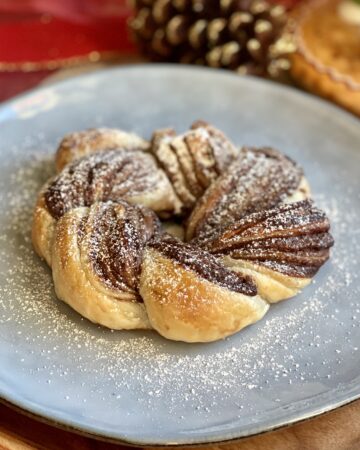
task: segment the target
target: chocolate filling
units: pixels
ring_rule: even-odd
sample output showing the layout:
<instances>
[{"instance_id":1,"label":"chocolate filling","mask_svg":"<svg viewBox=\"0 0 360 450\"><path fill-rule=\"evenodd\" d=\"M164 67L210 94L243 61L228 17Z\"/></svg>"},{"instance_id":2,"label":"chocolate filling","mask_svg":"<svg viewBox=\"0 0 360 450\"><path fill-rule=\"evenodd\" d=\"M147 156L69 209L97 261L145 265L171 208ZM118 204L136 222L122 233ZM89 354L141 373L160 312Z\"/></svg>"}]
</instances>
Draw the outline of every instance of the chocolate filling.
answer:
<instances>
[{"instance_id":1,"label":"chocolate filling","mask_svg":"<svg viewBox=\"0 0 360 450\"><path fill-rule=\"evenodd\" d=\"M160 230L160 224L155 214L150 209L130 205L125 202L114 203L108 202L95 205L91 208L85 224L80 227L85 228L81 242L86 239L87 256L94 271L102 282L111 288L123 291L131 292L137 295L137 301L143 301L138 294L138 288L143 252L147 242Z\"/></svg>"},{"instance_id":2,"label":"chocolate filling","mask_svg":"<svg viewBox=\"0 0 360 450\"><path fill-rule=\"evenodd\" d=\"M205 240L221 227L228 226L251 213L274 207L298 188L303 174L302 169L296 165L293 161L274 149L266 148L257 149L249 148L243 148L236 161L232 163L228 170L213 183L199 201L189 219L188 225L192 231L188 237L201 237Z\"/></svg>"},{"instance_id":3,"label":"chocolate filling","mask_svg":"<svg viewBox=\"0 0 360 450\"><path fill-rule=\"evenodd\" d=\"M247 276L239 274L228 269L216 258L208 252L189 244L184 243L169 235L165 234L157 237L149 242L148 246L156 250L164 256L174 261L185 269L190 270L194 272L203 279L235 292L250 296L255 296L257 292L256 286L251 278Z\"/></svg>"},{"instance_id":4,"label":"chocolate filling","mask_svg":"<svg viewBox=\"0 0 360 450\"><path fill-rule=\"evenodd\" d=\"M245 260L258 264L287 275L297 277L312 277L329 257L329 248L333 245L334 241L329 231L330 226L326 215L314 206L310 200L286 204L273 209L252 214L239 221L205 242L199 242L203 247L213 254L220 256L228 255L234 259Z\"/></svg>"},{"instance_id":5,"label":"chocolate filling","mask_svg":"<svg viewBox=\"0 0 360 450\"><path fill-rule=\"evenodd\" d=\"M52 182L44 194L46 206L53 217L58 219L69 210L81 206L89 206L98 201L128 199L135 195L145 193L158 185L159 179L159 172L154 159L150 154L135 150L118 149L95 153L76 161L64 169Z\"/></svg>"},{"instance_id":6,"label":"chocolate filling","mask_svg":"<svg viewBox=\"0 0 360 450\"><path fill-rule=\"evenodd\" d=\"M218 130L202 122L194 124L190 131L182 135L176 137L174 130L169 129L159 130L153 134L152 143L152 151L156 158L159 165L165 172L170 180L177 195L183 204L183 213L189 212L193 207L197 199L202 195L205 190L218 176L226 170L235 157L236 149L226 137Z\"/></svg>"}]
</instances>

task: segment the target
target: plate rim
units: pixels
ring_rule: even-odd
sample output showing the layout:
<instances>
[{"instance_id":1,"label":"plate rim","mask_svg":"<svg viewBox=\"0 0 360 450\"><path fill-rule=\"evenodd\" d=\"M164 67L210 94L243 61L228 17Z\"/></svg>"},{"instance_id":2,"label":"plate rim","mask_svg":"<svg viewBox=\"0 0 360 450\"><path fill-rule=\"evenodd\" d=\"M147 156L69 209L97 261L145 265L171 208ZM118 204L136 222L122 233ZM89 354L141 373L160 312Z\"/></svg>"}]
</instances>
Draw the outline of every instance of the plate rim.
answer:
<instances>
[{"instance_id":1,"label":"plate rim","mask_svg":"<svg viewBox=\"0 0 360 450\"><path fill-rule=\"evenodd\" d=\"M285 419L279 419L271 425L253 426L248 431L238 432L218 432L218 439L190 437L169 442L164 439L144 440L119 435L109 431L101 431L100 427L83 424L71 419L56 417L50 412L46 413L40 405L36 405L25 399L18 399L11 392L5 393L0 391L0 401L17 410L35 419L53 426L93 438L109 442L142 447L150 445L166 447L179 446L192 446L216 443L230 443L303 422L322 415L356 401L360 398L360 383L351 393L339 395L337 401L328 402L327 406L319 406L310 411L295 414ZM110 73L121 73L135 70L145 72L154 71L187 72L206 72L208 76L236 78L243 83L262 86L267 86L272 90L289 95L295 101L305 102L306 105L313 105L324 110L329 114L333 113L347 122L351 121L353 125L359 126L359 118L324 99L315 96L307 92L298 90L293 87L280 84L270 80L265 80L250 76L241 76L229 71L188 65L168 64L152 64L138 63L106 68L78 75L47 85L41 85L20 94L0 104L0 112L25 99L43 91L65 87L83 79L97 78ZM8 119L0 119L1 124Z\"/></svg>"},{"instance_id":2,"label":"plate rim","mask_svg":"<svg viewBox=\"0 0 360 450\"><path fill-rule=\"evenodd\" d=\"M61 420L26 407L18 402L11 400L0 394L0 403L32 419L61 430L71 432L89 438L108 443L125 445L127 446L145 448L149 446L154 447L163 447L172 448L180 446L183 447L195 447L214 444L218 445L235 443L243 440L286 428L318 418L356 402L360 400L360 388L358 393L352 397L337 402L328 407L319 408L313 413L303 413L303 415L289 420L285 419L272 426L255 428L248 433L244 433L237 435L232 435L227 438L196 440L178 440L177 442L155 441L146 441L133 439L124 437L118 437L110 433L102 434L94 428L78 425L70 420Z\"/></svg>"},{"instance_id":3,"label":"plate rim","mask_svg":"<svg viewBox=\"0 0 360 450\"><path fill-rule=\"evenodd\" d=\"M354 125L359 123L359 118L352 113L325 98L316 96L308 91L302 90L296 85L293 86L280 83L270 79L261 78L251 75L243 75L221 68L213 68L188 64L166 63L132 63L119 66L106 67L96 70L72 76L71 77L48 84L41 83L35 87L20 93L0 103L0 110L5 109L15 103L41 91L45 91L55 87L61 87L70 84L74 81L79 81L84 78L95 78L104 74L112 72L122 72L134 70L148 71L155 70L163 70L191 72L206 72L215 76L223 76L239 80L246 83L262 85L269 85L279 92L286 92L294 97L296 97L300 100L304 100L309 103L316 103L324 108L333 110L334 113L342 115L344 119L353 121ZM0 119L0 123L4 120Z\"/></svg>"}]
</instances>

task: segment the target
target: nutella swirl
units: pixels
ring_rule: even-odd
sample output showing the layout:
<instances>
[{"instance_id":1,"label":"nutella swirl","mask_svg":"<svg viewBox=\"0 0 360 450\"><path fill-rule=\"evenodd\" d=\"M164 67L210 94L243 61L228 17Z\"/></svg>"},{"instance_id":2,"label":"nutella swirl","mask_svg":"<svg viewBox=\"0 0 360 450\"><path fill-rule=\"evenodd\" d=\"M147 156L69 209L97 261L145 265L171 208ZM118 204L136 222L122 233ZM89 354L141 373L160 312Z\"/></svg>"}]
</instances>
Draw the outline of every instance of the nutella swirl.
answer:
<instances>
[{"instance_id":1,"label":"nutella swirl","mask_svg":"<svg viewBox=\"0 0 360 450\"><path fill-rule=\"evenodd\" d=\"M270 148L243 148L237 158L223 175L216 179L197 203L188 221L187 228L187 240L196 237L208 238L216 230L230 225L248 214L270 208L275 206L295 192L299 186L303 175L302 169L293 161L278 151Z\"/></svg>"},{"instance_id":2,"label":"nutella swirl","mask_svg":"<svg viewBox=\"0 0 360 450\"><path fill-rule=\"evenodd\" d=\"M118 129L104 128L96 128L67 134L60 143L56 153L55 160L57 170L60 171L68 164L73 161L95 152L123 148L129 150L148 150L149 143L133 133L128 133Z\"/></svg>"},{"instance_id":3,"label":"nutella swirl","mask_svg":"<svg viewBox=\"0 0 360 450\"><path fill-rule=\"evenodd\" d=\"M195 273L202 278L208 281L238 293L251 296L255 296L257 292L256 287L253 281L250 277L236 273L228 269L215 257L209 253L191 244L187 244L167 234L157 236L148 243L148 247L156 250L165 257L170 259L180 266Z\"/></svg>"},{"instance_id":4,"label":"nutella swirl","mask_svg":"<svg viewBox=\"0 0 360 450\"><path fill-rule=\"evenodd\" d=\"M164 182L164 174L159 170L155 161L151 155L139 150L118 149L99 152L92 154L74 162L64 168L62 172L51 182L44 194L46 206L53 218L58 219L71 209L82 206L89 206L98 201L116 201L122 199L130 201L135 198L147 193L153 189L160 189Z\"/></svg>"},{"instance_id":5,"label":"nutella swirl","mask_svg":"<svg viewBox=\"0 0 360 450\"><path fill-rule=\"evenodd\" d=\"M329 230L330 226L329 221L324 212L315 207L309 199L301 202L284 204L272 209L249 215L219 233L211 239L201 244L209 252L217 256L229 256L236 260L245 260L268 268L290 276L308 278L314 276L320 267L329 258L329 249L334 242Z\"/></svg>"},{"instance_id":6,"label":"nutella swirl","mask_svg":"<svg viewBox=\"0 0 360 450\"><path fill-rule=\"evenodd\" d=\"M193 124L191 130L177 137L173 129L158 130L153 135L151 149L159 164L169 178L185 212L191 209L197 200L214 180L228 168L238 152L234 146L225 136L222 132L204 122L197 121Z\"/></svg>"},{"instance_id":7,"label":"nutella swirl","mask_svg":"<svg viewBox=\"0 0 360 450\"><path fill-rule=\"evenodd\" d=\"M160 223L155 214L148 208L131 205L123 201L115 203L110 202L94 204L89 210L88 215L84 217L79 229L78 242L82 255L86 255L85 259L100 281L109 288L134 293L136 301L142 301L137 292L142 258L144 249L148 241L155 235L160 232Z\"/></svg>"}]
</instances>

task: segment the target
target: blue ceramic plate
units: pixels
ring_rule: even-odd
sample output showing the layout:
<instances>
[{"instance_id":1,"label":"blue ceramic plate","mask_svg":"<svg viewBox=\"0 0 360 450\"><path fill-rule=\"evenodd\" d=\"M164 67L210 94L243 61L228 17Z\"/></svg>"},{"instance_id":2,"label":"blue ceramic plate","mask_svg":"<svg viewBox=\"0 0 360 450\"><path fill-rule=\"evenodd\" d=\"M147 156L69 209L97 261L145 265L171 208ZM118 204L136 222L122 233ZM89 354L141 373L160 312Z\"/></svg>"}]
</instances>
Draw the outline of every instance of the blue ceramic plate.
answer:
<instances>
[{"instance_id":1,"label":"blue ceramic plate","mask_svg":"<svg viewBox=\"0 0 360 450\"><path fill-rule=\"evenodd\" d=\"M360 124L357 119L324 102L299 92L268 82L214 70L173 66L150 65L116 69L83 76L24 95L0 107L0 204L0 396L15 405L49 420L98 436L140 445L192 444L228 440L256 434L317 415L360 397L360 225ZM238 144L271 145L279 148L303 165L318 204L329 213L336 242L331 259L320 271L313 284L292 300L274 306L262 321L230 338L213 344L191 345L166 341L153 332L113 332L89 323L55 298L50 270L34 255L30 240L31 214L38 189L53 171L53 155L60 138L70 131L99 126L118 127L149 137L154 128L172 125L182 132L197 118L208 120L222 129Z\"/></svg>"}]
</instances>

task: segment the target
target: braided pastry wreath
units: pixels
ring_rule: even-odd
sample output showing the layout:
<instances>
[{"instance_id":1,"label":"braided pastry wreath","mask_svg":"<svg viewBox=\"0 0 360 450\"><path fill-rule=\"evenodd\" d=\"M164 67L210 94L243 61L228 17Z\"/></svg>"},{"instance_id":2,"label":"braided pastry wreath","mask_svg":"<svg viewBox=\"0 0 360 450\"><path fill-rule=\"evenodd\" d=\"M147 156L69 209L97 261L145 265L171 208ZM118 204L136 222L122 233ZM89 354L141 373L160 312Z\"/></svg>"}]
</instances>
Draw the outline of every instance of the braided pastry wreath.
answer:
<instances>
[{"instance_id":1,"label":"braided pastry wreath","mask_svg":"<svg viewBox=\"0 0 360 450\"><path fill-rule=\"evenodd\" d=\"M295 162L278 151L270 148L236 148L219 130L204 122L195 122L187 133L178 136L172 129L156 131L150 143L135 135L112 129L93 129L68 135L62 141L56 153L57 175L48 181L40 193L35 209L32 236L35 251L51 266L57 296L89 320L113 329L155 329L166 338L189 342L207 342L226 337L261 319L272 303L292 297L308 284L329 255L329 249L333 244L326 215L309 200L310 190L302 170ZM181 222L184 235L181 239L165 231L160 219Z\"/></svg>"}]
</instances>

